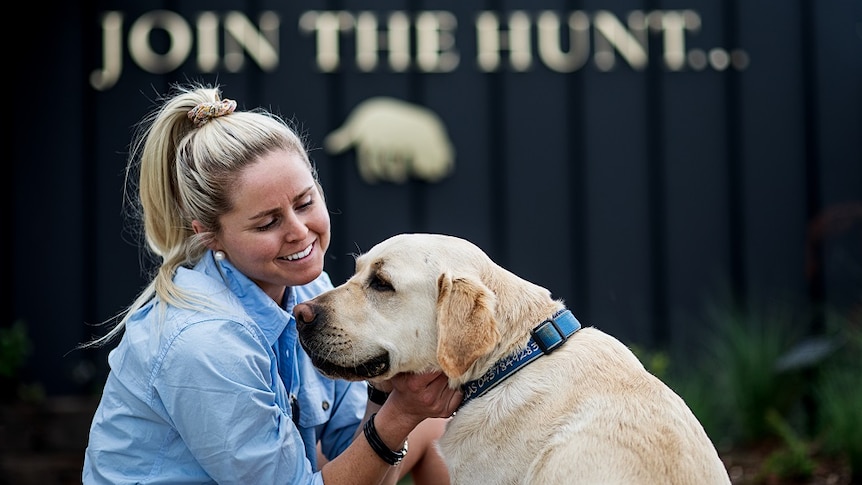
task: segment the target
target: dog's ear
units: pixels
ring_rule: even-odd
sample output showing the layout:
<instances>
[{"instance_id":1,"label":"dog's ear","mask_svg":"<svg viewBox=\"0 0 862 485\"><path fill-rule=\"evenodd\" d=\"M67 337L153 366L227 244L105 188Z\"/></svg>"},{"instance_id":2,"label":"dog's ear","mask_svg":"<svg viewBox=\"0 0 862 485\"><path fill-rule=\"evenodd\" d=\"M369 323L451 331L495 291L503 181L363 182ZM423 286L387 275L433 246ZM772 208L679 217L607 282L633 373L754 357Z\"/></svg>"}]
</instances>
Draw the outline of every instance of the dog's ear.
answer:
<instances>
[{"instance_id":1,"label":"dog's ear","mask_svg":"<svg viewBox=\"0 0 862 485\"><path fill-rule=\"evenodd\" d=\"M463 276L455 277L444 272L438 279L437 320L438 330L437 357L442 370L450 379L462 376L477 359L491 351L499 339L499 331L494 317L495 295L481 281Z\"/></svg>"}]
</instances>

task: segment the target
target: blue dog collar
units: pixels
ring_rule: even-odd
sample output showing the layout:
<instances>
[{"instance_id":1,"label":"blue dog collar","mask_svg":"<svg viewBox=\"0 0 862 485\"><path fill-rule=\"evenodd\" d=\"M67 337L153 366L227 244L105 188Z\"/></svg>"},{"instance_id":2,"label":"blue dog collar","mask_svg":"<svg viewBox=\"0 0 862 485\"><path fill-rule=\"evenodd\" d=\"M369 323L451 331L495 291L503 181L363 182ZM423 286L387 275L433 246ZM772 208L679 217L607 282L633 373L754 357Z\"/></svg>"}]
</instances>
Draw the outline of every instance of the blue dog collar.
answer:
<instances>
[{"instance_id":1,"label":"blue dog collar","mask_svg":"<svg viewBox=\"0 0 862 485\"><path fill-rule=\"evenodd\" d=\"M562 309L552 317L542 322L531 331L531 337L526 346L518 351L496 362L492 368L478 379L465 383L462 387L464 397L461 406L470 400L482 395L525 366L545 354L549 354L566 342L582 326L568 309Z\"/></svg>"}]
</instances>

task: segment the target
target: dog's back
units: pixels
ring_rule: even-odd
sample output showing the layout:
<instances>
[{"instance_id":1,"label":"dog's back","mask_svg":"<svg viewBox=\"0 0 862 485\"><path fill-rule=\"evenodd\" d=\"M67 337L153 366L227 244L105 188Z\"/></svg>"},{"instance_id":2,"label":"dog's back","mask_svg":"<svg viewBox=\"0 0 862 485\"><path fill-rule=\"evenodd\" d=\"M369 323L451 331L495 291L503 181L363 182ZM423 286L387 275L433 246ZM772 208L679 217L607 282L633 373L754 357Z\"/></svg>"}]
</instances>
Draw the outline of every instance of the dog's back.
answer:
<instances>
[{"instance_id":1,"label":"dog's back","mask_svg":"<svg viewBox=\"0 0 862 485\"><path fill-rule=\"evenodd\" d=\"M727 472L708 436L683 400L657 378L647 372L632 352L616 339L594 328L584 328L571 337L564 346L525 367L480 399L467 403L453 419L439 445L452 471L453 483L546 484L729 484Z\"/></svg>"}]
</instances>

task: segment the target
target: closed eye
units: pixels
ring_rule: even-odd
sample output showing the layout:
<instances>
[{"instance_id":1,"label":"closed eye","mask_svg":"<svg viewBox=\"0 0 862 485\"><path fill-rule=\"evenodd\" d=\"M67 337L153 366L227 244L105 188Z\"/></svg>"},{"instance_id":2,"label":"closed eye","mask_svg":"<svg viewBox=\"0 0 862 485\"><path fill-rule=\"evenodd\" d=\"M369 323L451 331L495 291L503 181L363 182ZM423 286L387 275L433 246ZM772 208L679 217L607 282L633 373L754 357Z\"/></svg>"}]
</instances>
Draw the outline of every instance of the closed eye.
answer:
<instances>
[{"instance_id":1,"label":"closed eye","mask_svg":"<svg viewBox=\"0 0 862 485\"><path fill-rule=\"evenodd\" d=\"M374 273L370 278L368 284L369 288L375 291L384 292L390 292L394 291L394 287L391 285L389 281L381 277L378 273Z\"/></svg>"},{"instance_id":2,"label":"closed eye","mask_svg":"<svg viewBox=\"0 0 862 485\"><path fill-rule=\"evenodd\" d=\"M255 228L258 232L265 232L275 227L276 227L280 220L279 218L273 218L268 222Z\"/></svg>"}]
</instances>

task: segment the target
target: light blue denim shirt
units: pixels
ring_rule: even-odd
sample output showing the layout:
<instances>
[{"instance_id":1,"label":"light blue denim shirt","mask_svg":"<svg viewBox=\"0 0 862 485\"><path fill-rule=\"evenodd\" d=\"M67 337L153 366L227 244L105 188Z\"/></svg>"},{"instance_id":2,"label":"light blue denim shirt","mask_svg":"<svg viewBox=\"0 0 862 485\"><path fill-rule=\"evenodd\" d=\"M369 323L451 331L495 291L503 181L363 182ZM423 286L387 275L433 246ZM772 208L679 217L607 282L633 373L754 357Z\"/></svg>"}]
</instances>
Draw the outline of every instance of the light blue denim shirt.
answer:
<instances>
[{"instance_id":1,"label":"light blue denim shirt","mask_svg":"<svg viewBox=\"0 0 862 485\"><path fill-rule=\"evenodd\" d=\"M225 308L215 312L166 307L163 323L159 318L162 303L154 298L132 316L117 347L109 353L110 372L91 426L82 475L83 484L253 484L323 484L321 474L316 469L316 444L319 439L325 456L333 459L349 445L365 411L366 399L365 384L328 379L317 372L298 343L292 306L333 287L326 272L306 286L288 288L282 308L227 261L216 262L209 251L194 269L180 268L175 277L176 284L187 290L194 290Z\"/></svg>"}]
</instances>

